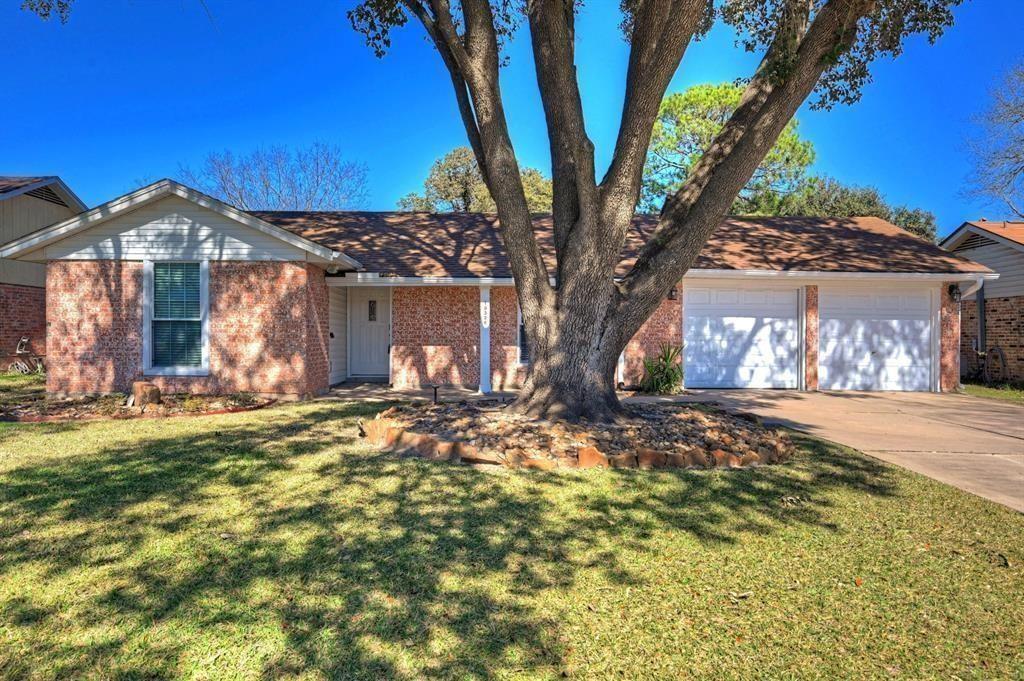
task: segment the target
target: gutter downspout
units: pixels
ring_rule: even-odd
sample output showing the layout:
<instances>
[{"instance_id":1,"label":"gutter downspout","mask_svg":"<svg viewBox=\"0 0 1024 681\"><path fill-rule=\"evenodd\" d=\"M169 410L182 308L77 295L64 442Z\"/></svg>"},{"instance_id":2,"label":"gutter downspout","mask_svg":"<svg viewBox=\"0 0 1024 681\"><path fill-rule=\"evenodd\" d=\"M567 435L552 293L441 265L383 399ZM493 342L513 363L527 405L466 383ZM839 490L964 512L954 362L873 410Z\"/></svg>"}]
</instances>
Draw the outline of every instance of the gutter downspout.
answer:
<instances>
[{"instance_id":1,"label":"gutter downspout","mask_svg":"<svg viewBox=\"0 0 1024 681\"><path fill-rule=\"evenodd\" d=\"M974 281L969 288L961 292L961 300L976 292L976 304L978 324L978 331L977 342L978 346L974 349L979 352L984 352L987 346L986 329L984 285L984 278L978 277Z\"/></svg>"}]
</instances>

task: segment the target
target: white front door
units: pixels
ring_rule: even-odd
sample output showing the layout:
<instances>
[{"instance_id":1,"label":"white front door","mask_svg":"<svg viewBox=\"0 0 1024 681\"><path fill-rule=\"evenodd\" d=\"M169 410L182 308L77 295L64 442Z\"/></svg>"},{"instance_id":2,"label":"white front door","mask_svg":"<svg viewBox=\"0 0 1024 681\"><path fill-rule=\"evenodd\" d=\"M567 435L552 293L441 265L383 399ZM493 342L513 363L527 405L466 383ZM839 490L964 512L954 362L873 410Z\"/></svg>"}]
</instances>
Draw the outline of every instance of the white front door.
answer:
<instances>
[{"instance_id":1,"label":"white front door","mask_svg":"<svg viewBox=\"0 0 1024 681\"><path fill-rule=\"evenodd\" d=\"M819 304L819 387L824 390L875 390L926 391L930 389L932 369L932 293L927 289L848 289L821 288Z\"/></svg>"},{"instance_id":2,"label":"white front door","mask_svg":"<svg viewBox=\"0 0 1024 681\"><path fill-rule=\"evenodd\" d=\"M347 325L347 288L341 287L329 287L329 318L328 322L329 332L329 383L333 385L344 381L347 375L346 351L347 339L346 331Z\"/></svg>"},{"instance_id":3,"label":"white front door","mask_svg":"<svg viewBox=\"0 0 1024 681\"><path fill-rule=\"evenodd\" d=\"M738 287L684 287L684 385L689 388L797 388L799 379L800 344L798 317L798 288Z\"/></svg>"},{"instance_id":4,"label":"white front door","mask_svg":"<svg viewBox=\"0 0 1024 681\"><path fill-rule=\"evenodd\" d=\"M389 288L367 287L351 287L348 291L349 303L348 308L350 339L349 375L359 377L389 377L390 327L390 292Z\"/></svg>"}]
</instances>

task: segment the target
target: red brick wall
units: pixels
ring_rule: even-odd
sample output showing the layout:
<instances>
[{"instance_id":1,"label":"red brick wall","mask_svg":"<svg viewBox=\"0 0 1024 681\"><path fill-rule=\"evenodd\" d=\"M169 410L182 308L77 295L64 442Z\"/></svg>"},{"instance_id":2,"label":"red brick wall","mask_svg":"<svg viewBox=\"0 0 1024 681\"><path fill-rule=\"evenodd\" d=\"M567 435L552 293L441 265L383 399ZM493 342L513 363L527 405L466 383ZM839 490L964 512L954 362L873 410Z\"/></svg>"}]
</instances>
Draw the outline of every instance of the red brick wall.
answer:
<instances>
[{"instance_id":1,"label":"red brick wall","mask_svg":"<svg viewBox=\"0 0 1024 681\"><path fill-rule=\"evenodd\" d=\"M986 320L986 343L989 348L999 346L1006 356L1009 379L1015 381L1024 381L1024 296L1011 297L987 298L985 302ZM973 359L978 327L976 300L964 300L961 304L961 326L960 345L965 357ZM973 360L970 366L961 367L963 371L973 370L975 366Z\"/></svg>"},{"instance_id":2,"label":"red brick wall","mask_svg":"<svg viewBox=\"0 0 1024 681\"><path fill-rule=\"evenodd\" d=\"M327 293L322 269L305 263L231 262L210 262L210 374L204 377L149 377L167 392L217 393L243 391L297 395L317 394L327 389L326 323ZM55 393L98 393L125 390L142 376L142 263L121 261L58 261L48 264L47 284L48 336L48 390Z\"/></svg>"},{"instance_id":3,"label":"red brick wall","mask_svg":"<svg viewBox=\"0 0 1024 681\"><path fill-rule=\"evenodd\" d=\"M42 354L46 349L46 297L44 288L9 284L0 284L0 361L3 371L12 360L19 341L24 335L30 338L29 348L35 353Z\"/></svg>"},{"instance_id":4,"label":"red brick wall","mask_svg":"<svg viewBox=\"0 0 1024 681\"><path fill-rule=\"evenodd\" d=\"M667 345L681 347L683 342L682 321L682 285L676 287L674 299L664 299L648 320L640 328L625 348L623 382L628 386L638 385L644 376L643 358L657 355L663 346Z\"/></svg>"},{"instance_id":5,"label":"red brick wall","mask_svg":"<svg viewBox=\"0 0 1024 681\"><path fill-rule=\"evenodd\" d=\"M818 287L814 285L805 286L805 381L807 390L814 391L818 389L819 341L819 326Z\"/></svg>"},{"instance_id":6,"label":"red brick wall","mask_svg":"<svg viewBox=\"0 0 1024 681\"><path fill-rule=\"evenodd\" d=\"M960 353L960 307L958 302L953 300L949 292L949 286L944 284L941 290L940 317L940 390L945 392L958 390L960 383L959 357Z\"/></svg>"},{"instance_id":7,"label":"red brick wall","mask_svg":"<svg viewBox=\"0 0 1024 681\"><path fill-rule=\"evenodd\" d=\"M392 300L392 384L399 389L436 383L474 387L479 385L479 289L475 287L395 287ZM492 326L495 317L492 310Z\"/></svg>"}]
</instances>

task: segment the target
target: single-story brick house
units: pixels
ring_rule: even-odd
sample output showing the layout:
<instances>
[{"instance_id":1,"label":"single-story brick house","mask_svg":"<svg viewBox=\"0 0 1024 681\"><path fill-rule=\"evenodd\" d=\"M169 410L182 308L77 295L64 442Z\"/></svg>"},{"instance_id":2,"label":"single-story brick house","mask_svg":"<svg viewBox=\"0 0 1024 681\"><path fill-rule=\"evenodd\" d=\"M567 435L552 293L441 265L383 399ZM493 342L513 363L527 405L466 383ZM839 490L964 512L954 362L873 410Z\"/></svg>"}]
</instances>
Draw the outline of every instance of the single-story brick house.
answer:
<instances>
[{"instance_id":1,"label":"single-story brick house","mask_svg":"<svg viewBox=\"0 0 1024 681\"><path fill-rule=\"evenodd\" d=\"M172 391L248 391L301 396L321 393L341 381L384 381L401 388L435 383L474 386L484 392L516 386L527 365L512 276L492 215L378 212L244 212L175 182L166 179L0 247L0 256L47 264L48 390L60 394L121 391L143 376ZM914 237L879 219L726 218L696 263L629 344L618 369L622 384L640 380L643 357L666 344L683 346L688 387L763 387L796 389L951 390L959 384L959 296L997 276L987 268ZM623 272L653 227L654 218L636 218L620 265ZM538 215L535 227L543 250L551 257L550 219Z\"/></svg>"},{"instance_id":2,"label":"single-story brick house","mask_svg":"<svg viewBox=\"0 0 1024 681\"><path fill-rule=\"evenodd\" d=\"M962 368L965 372L973 369L977 350L1000 347L1006 356L1009 380L1024 381L1024 222L988 221L984 219L965 223L943 240L942 247L987 266L1000 275L998 280L988 282L962 301L961 345L963 357L967 360Z\"/></svg>"},{"instance_id":3,"label":"single-story brick house","mask_svg":"<svg viewBox=\"0 0 1024 681\"><path fill-rule=\"evenodd\" d=\"M45 353L45 290L46 268L44 264L17 261L0 258L0 366L6 368L22 337L28 337L32 352ZM0 243L6 243L85 210L86 207L58 176L0 176Z\"/></svg>"}]
</instances>

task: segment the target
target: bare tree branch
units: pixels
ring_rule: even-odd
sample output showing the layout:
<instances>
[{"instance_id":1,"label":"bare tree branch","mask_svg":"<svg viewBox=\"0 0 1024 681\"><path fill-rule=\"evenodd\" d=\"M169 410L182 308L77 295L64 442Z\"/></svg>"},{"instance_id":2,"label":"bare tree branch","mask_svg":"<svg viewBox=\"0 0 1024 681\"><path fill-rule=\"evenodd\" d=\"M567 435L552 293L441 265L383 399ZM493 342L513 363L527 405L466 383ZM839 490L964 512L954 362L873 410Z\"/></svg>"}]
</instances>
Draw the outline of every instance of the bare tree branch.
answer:
<instances>
[{"instance_id":1,"label":"bare tree branch","mask_svg":"<svg viewBox=\"0 0 1024 681\"><path fill-rule=\"evenodd\" d=\"M345 160L339 148L319 142L306 148L291 150L280 146L257 150L245 156L237 157L229 151L209 154L197 171L183 165L179 171L182 181L243 210L339 210L362 207L367 197L367 170L363 164Z\"/></svg>"}]
</instances>

